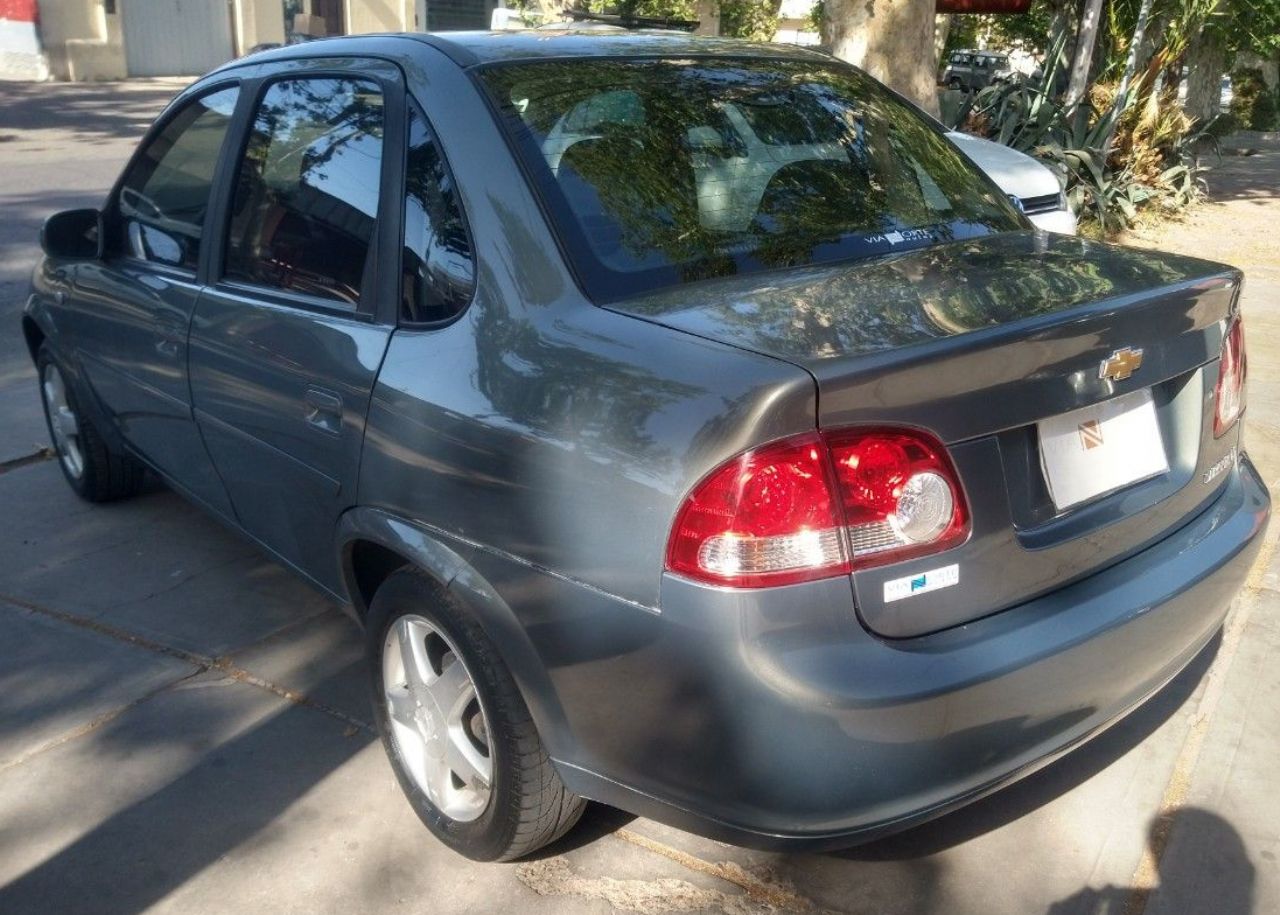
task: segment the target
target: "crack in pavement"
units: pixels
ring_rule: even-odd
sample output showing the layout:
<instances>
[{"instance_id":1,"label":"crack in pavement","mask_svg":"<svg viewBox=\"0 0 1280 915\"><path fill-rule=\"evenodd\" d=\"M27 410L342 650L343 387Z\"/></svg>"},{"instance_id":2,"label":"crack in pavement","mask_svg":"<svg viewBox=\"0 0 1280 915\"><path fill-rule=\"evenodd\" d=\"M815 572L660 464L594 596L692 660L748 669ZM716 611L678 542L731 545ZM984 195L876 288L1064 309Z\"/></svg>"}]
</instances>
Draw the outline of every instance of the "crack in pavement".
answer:
<instances>
[{"instance_id":1,"label":"crack in pavement","mask_svg":"<svg viewBox=\"0 0 1280 915\"><path fill-rule=\"evenodd\" d=\"M46 447L37 451L11 459L0 461L0 475L28 466L50 460L55 457L55 452L50 448Z\"/></svg>"},{"instance_id":2,"label":"crack in pavement","mask_svg":"<svg viewBox=\"0 0 1280 915\"><path fill-rule=\"evenodd\" d=\"M101 713L90 720L0 764L0 773L24 764L33 758L88 734L158 695L202 674L204 670L196 669L165 683L118 707Z\"/></svg>"},{"instance_id":3,"label":"crack in pavement","mask_svg":"<svg viewBox=\"0 0 1280 915\"><path fill-rule=\"evenodd\" d=\"M0 593L0 604L37 614L152 652L181 660L194 666L195 670L116 709L103 713L88 723L56 737L24 755L18 762L25 761L39 753L84 735L132 708L194 677L209 671L221 672L231 679L271 693L293 704L315 710L345 723L348 727L345 737L360 731L375 734L374 725L314 699L297 690L280 685L236 665L230 656L211 657L168 645L101 621L43 605L21 598ZM0 766L0 771L4 771L19 763L11 761Z\"/></svg>"}]
</instances>

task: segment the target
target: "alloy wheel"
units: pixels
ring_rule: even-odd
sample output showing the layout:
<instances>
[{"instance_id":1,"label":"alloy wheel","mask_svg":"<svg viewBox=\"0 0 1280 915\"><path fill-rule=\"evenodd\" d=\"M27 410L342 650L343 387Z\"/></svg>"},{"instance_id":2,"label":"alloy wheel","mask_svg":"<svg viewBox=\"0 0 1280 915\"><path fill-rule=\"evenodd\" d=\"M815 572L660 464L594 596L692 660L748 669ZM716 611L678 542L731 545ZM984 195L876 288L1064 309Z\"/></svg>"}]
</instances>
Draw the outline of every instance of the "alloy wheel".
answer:
<instances>
[{"instance_id":1,"label":"alloy wheel","mask_svg":"<svg viewBox=\"0 0 1280 915\"><path fill-rule=\"evenodd\" d=\"M454 645L437 626L422 616L407 614L398 618L387 631L382 652L383 686L394 746L414 782L443 814L458 822L469 822L481 817L490 800L494 772L488 725L472 679Z\"/></svg>"},{"instance_id":2,"label":"alloy wheel","mask_svg":"<svg viewBox=\"0 0 1280 915\"><path fill-rule=\"evenodd\" d=\"M81 448L79 420L68 398L65 380L59 368L49 362L44 369L41 387L55 449L67 473L74 479L79 480L84 472L84 456Z\"/></svg>"}]
</instances>

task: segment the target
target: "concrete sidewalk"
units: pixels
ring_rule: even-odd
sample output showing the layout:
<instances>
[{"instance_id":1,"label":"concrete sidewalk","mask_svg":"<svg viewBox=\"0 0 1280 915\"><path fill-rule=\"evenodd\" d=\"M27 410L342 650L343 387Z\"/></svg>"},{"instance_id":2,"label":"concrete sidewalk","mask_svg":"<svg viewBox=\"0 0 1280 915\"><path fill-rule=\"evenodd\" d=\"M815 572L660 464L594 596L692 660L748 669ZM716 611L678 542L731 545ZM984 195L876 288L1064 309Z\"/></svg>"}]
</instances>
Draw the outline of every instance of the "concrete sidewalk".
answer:
<instances>
[{"instance_id":1,"label":"concrete sidewalk","mask_svg":"<svg viewBox=\"0 0 1280 915\"><path fill-rule=\"evenodd\" d=\"M704 913L835 912L858 913L1259 913L1280 911L1280 802L1275 765L1280 741L1280 574L1272 539L1220 638L1157 697L1094 741L1025 781L954 814L894 838L837 854L767 854L725 846L594 805L571 835L536 859L513 865L475 865L448 852L428 835L403 799L370 726L359 632L340 613L246 543L160 487L131 502L94 508L75 500L51 460L3 463L44 443L33 382L16 334L16 312L3 311L0 338L0 657L0 912L165 912ZM11 218L0 224L0 275L8 309L34 254L33 229L44 212L100 196L132 146L131 125L41 127L41 95L17 98L0 86L1 133L22 132L0 148L0 203ZM1280 277L1265 251L1246 264L1250 365L1248 442L1274 493L1280 485ZM1237 241L1222 226L1276 225L1280 156L1227 165L1260 192L1221 190L1226 212L1211 208L1161 243L1209 257ZM98 104L153 109L168 92L93 86Z\"/></svg>"}]
</instances>

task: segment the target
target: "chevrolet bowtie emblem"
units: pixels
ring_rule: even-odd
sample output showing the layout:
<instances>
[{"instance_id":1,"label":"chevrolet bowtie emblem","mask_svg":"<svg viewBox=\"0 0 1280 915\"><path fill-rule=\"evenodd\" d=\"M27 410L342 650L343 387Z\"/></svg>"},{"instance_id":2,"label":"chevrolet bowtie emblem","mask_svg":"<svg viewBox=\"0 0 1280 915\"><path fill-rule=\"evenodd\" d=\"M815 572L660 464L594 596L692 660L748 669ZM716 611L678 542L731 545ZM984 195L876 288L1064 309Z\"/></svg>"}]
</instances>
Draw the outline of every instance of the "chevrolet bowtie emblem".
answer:
<instances>
[{"instance_id":1,"label":"chevrolet bowtie emblem","mask_svg":"<svg viewBox=\"0 0 1280 915\"><path fill-rule=\"evenodd\" d=\"M1143 350L1126 347L1116 351L1100 363L1099 378L1103 380L1122 381L1130 377L1141 367L1143 359Z\"/></svg>"}]
</instances>

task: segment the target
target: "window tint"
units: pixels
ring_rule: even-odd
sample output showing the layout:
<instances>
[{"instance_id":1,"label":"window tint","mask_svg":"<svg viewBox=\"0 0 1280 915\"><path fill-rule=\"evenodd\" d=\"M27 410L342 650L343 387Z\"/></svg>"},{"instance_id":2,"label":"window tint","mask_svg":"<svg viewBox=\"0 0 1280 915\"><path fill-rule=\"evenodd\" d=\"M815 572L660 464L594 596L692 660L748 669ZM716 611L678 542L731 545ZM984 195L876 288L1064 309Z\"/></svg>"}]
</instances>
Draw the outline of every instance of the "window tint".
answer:
<instances>
[{"instance_id":1,"label":"window tint","mask_svg":"<svg viewBox=\"0 0 1280 915\"><path fill-rule=\"evenodd\" d=\"M237 175L228 240L225 275L230 278L356 305L373 259L372 250L380 187L383 138L383 99L375 82L338 78L284 80L270 86L257 109Z\"/></svg>"},{"instance_id":2,"label":"window tint","mask_svg":"<svg viewBox=\"0 0 1280 915\"><path fill-rule=\"evenodd\" d=\"M405 242L403 261L403 319L414 322L427 322L449 319L466 307L474 286L474 266L470 242L453 181L441 156L438 144L424 117L415 107L411 107L406 179Z\"/></svg>"},{"instance_id":3,"label":"window tint","mask_svg":"<svg viewBox=\"0 0 1280 915\"><path fill-rule=\"evenodd\" d=\"M565 250L591 296L607 301L701 279L884 254L1025 227L1002 193L915 110L859 71L818 61L715 59L581 59L494 65L479 71L502 113L502 121L543 198ZM584 116L583 111L614 112L608 117Z\"/></svg>"},{"instance_id":4,"label":"window tint","mask_svg":"<svg viewBox=\"0 0 1280 915\"><path fill-rule=\"evenodd\" d=\"M112 249L134 257L195 270L198 261L204 220L207 209L214 170L238 95L238 88L228 88L202 97L183 108L146 147L123 181L117 203L119 217Z\"/></svg>"}]
</instances>

